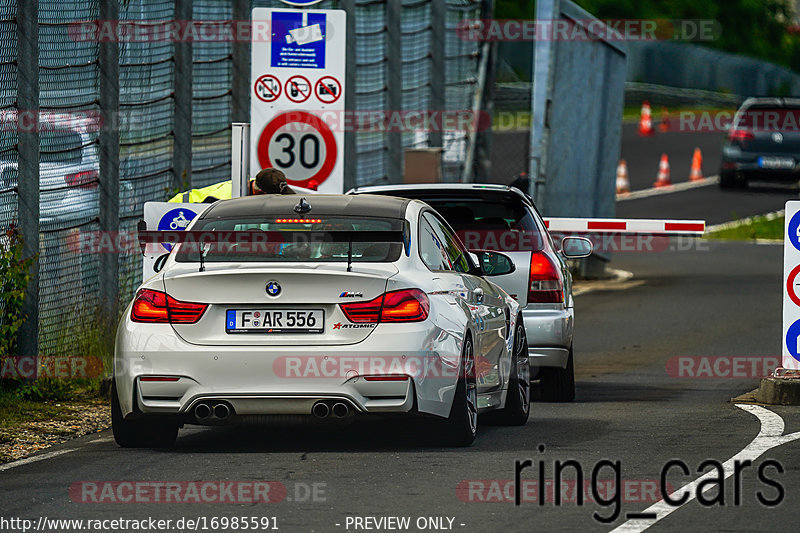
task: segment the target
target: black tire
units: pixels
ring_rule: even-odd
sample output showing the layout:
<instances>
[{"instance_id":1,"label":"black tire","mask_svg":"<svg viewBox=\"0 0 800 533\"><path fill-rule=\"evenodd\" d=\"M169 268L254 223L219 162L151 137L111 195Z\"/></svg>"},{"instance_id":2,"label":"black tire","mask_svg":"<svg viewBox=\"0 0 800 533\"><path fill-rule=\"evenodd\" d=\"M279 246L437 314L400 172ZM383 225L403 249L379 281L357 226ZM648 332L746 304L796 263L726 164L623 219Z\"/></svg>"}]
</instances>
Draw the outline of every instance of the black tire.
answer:
<instances>
[{"instance_id":1,"label":"black tire","mask_svg":"<svg viewBox=\"0 0 800 533\"><path fill-rule=\"evenodd\" d=\"M561 368L545 367L541 368L541 400L547 402L572 402L575 398L575 386L574 373L573 350L570 346L566 368L562 369Z\"/></svg>"},{"instance_id":2,"label":"black tire","mask_svg":"<svg viewBox=\"0 0 800 533\"><path fill-rule=\"evenodd\" d=\"M523 425L528 421L530 410L530 368L528 354L528 346L521 315L517 320L513 352L511 362L511 373L505 407L497 413L496 419L499 424L517 426Z\"/></svg>"},{"instance_id":3,"label":"black tire","mask_svg":"<svg viewBox=\"0 0 800 533\"><path fill-rule=\"evenodd\" d=\"M166 448L174 446L179 427L178 421L162 420L125 420L122 415L115 382L112 382L111 397L112 430L116 443L120 446L126 448Z\"/></svg>"},{"instance_id":4,"label":"black tire","mask_svg":"<svg viewBox=\"0 0 800 533\"><path fill-rule=\"evenodd\" d=\"M747 184L746 180L737 180L735 174L731 172L720 172L719 185L720 189L725 189L729 190L734 189L739 189L746 188Z\"/></svg>"},{"instance_id":5,"label":"black tire","mask_svg":"<svg viewBox=\"0 0 800 533\"><path fill-rule=\"evenodd\" d=\"M720 189L732 189L735 187L734 183L733 174L728 172L721 172L719 176L719 185Z\"/></svg>"},{"instance_id":6,"label":"black tire","mask_svg":"<svg viewBox=\"0 0 800 533\"><path fill-rule=\"evenodd\" d=\"M472 340L469 334L465 339L462 351L462 364L450 413L447 419L437 421L435 430L436 440L441 445L457 447L471 446L476 437L477 429L477 386L475 372L475 363Z\"/></svg>"}]
</instances>

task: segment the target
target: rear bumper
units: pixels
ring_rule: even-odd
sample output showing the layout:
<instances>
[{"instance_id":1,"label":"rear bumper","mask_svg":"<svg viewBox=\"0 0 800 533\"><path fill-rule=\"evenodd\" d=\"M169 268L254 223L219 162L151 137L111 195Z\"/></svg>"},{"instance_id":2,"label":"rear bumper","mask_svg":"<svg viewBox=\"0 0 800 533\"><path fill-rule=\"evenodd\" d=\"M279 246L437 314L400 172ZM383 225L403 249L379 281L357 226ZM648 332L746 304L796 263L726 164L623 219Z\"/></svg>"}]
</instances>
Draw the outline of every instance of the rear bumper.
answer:
<instances>
[{"instance_id":1,"label":"rear bumper","mask_svg":"<svg viewBox=\"0 0 800 533\"><path fill-rule=\"evenodd\" d=\"M381 324L366 340L354 345L316 347L300 346L200 346L186 343L166 324L134 324L125 319L120 325L117 337L114 374L123 416L178 415L191 422L194 408L199 402L228 403L236 415L311 414L311 407L319 400L343 401L356 413L407 413L415 408L419 412L442 416L448 416L454 394L463 338L436 328L428 322L392 326L381 332ZM409 378L396 381L366 381L365 376L409 375ZM147 378L167 378L171 381L151 381Z\"/></svg>"},{"instance_id":2,"label":"rear bumper","mask_svg":"<svg viewBox=\"0 0 800 533\"><path fill-rule=\"evenodd\" d=\"M767 181L784 182L790 182L800 180L800 163L797 163L793 169L778 169L760 168L758 161L759 156L754 155L738 156L723 155L721 163L720 174L725 174L743 179L754 179ZM789 155L779 154L774 154L783 157L794 157L796 162L798 161L798 157Z\"/></svg>"},{"instance_id":3,"label":"rear bumper","mask_svg":"<svg viewBox=\"0 0 800 533\"><path fill-rule=\"evenodd\" d=\"M529 363L534 367L554 367L565 368L567 364L569 349L572 343L574 327L574 312L573 308L547 310L535 309L528 307L522 310L528 344Z\"/></svg>"}]
</instances>

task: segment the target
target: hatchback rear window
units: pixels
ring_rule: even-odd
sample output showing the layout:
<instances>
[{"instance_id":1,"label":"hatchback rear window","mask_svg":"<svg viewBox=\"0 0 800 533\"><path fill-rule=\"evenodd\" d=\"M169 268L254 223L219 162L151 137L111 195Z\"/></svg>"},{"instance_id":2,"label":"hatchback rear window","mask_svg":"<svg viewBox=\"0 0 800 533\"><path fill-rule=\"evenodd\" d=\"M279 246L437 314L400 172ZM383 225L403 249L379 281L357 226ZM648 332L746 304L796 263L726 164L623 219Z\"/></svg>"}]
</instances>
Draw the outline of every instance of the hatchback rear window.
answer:
<instances>
[{"instance_id":1,"label":"hatchback rear window","mask_svg":"<svg viewBox=\"0 0 800 533\"><path fill-rule=\"evenodd\" d=\"M469 198L447 197L426 197L421 194L414 197L425 202L439 212L456 232L468 250L494 250L507 252L522 251L540 251L544 245L544 237L528 209L519 201L512 196L496 197L485 196Z\"/></svg>"},{"instance_id":2,"label":"hatchback rear window","mask_svg":"<svg viewBox=\"0 0 800 533\"><path fill-rule=\"evenodd\" d=\"M204 262L349 262L348 257L354 262L394 262L399 258L403 248L403 242L370 241L370 236L392 232L399 233L403 231L403 221L396 219L363 218L338 216L300 219L272 216L256 219L252 218L230 219L213 219L201 220L192 228L192 232L219 232L220 240L209 247L204 256ZM279 235L281 241L250 239L245 242L237 242L235 234L229 232L250 232L251 236L261 232L272 232L271 236ZM175 258L180 262L198 262L200 258L197 247L182 246Z\"/></svg>"},{"instance_id":3,"label":"hatchback rear window","mask_svg":"<svg viewBox=\"0 0 800 533\"><path fill-rule=\"evenodd\" d=\"M737 122L737 127L751 129L757 131L767 131L800 132L800 108L789 106L752 106L740 112Z\"/></svg>"}]
</instances>

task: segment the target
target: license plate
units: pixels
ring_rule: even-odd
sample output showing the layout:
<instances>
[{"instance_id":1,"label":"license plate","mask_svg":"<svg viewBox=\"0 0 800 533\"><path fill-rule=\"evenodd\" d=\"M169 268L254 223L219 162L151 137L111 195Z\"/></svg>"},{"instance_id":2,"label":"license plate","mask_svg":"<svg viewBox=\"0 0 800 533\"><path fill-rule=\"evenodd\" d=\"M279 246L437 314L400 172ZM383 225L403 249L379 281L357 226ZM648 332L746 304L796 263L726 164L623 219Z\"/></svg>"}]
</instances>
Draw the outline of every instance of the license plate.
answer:
<instances>
[{"instance_id":1,"label":"license plate","mask_svg":"<svg viewBox=\"0 0 800 533\"><path fill-rule=\"evenodd\" d=\"M793 169L795 166L795 159L788 157L759 157L758 162L759 168L768 169Z\"/></svg>"},{"instance_id":2,"label":"license plate","mask_svg":"<svg viewBox=\"0 0 800 533\"><path fill-rule=\"evenodd\" d=\"M324 311L320 309L292 309L270 310L257 309L259 310L226 310L226 333L259 333L266 334L289 333L324 333Z\"/></svg>"}]
</instances>

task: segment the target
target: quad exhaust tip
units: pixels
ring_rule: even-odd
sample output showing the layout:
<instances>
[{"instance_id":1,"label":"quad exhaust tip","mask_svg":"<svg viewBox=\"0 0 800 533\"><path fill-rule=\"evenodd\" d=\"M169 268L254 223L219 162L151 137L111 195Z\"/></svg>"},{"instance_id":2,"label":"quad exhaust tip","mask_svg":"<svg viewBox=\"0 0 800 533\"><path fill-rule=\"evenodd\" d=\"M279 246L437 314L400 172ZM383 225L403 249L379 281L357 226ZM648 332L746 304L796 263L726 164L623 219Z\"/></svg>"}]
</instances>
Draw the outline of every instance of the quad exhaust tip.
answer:
<instances>
[{"instance_id":1,"label":"quad exhaust tip","mask_svg":"<svg viewBox=\"0 0 800 533\"><path fill-rule=\"evenodd\" d=\"M312 415L319 419L323 419L330 416L341 419L347 417L350 413L350 408L347 403L339 401L317 401L313 406L311 411Z\"/></svg>"},{"instance_id":2,"label":"quad exhaust tip","mask_svg":"<svg viewBox=\"0 0 800 533\"><path fill-rule=\"evenodd\" d=\"M225 403L220 403L215 406L213 411L215 416L219 419L225 419L229 417L231 413L230 409Z\"/></svg>"},{"instance_id":3,"label":"quad exhaust tip","mask_svg":"<svg viewBox=\"0 0 800 533\"><path fill-rule=\"evenodd\" d=\"M312 414L316 417L322 419L326 418L330 414L330 410L327 404L321 401L314 403L312 410Z\"/></svg>"},{"instance_id":4,"label":"quad exhaust tip","mask_svg":"<svg viewBox=\"0 0 800 533\"><path fill-rule=\"evenodd\" d=\"M199 421L208 421L209 419L224 420L228 419L233 413L232 407L225 403L221 403L211 404L207 402L202 402L197 404L194 410L194 416Z\"/></svg>"},{"instance_id":5,"label":"quad exhaust tip","mask_svg":"<svg viewBox=\"0 0 800 533\"><path fill-rule=\"evenodd\" d=\"M195 408L195 417L199 420L205 420L209 418L212 414L212 410L210 406L206 403L199 403Z\"/></svg>"},{"instance_id":6,"label":"quad exhaust tip","mask_svg":"<svg viewBox=\"0 0 800 533\"><path fill-rule=\"evenodd\" d=\"M349 407L344 402L338 402L333 405L332 409L332 413L334 417L338 418L342 418L346 417L349 413Z\"/></svg>"}]
</instances>

